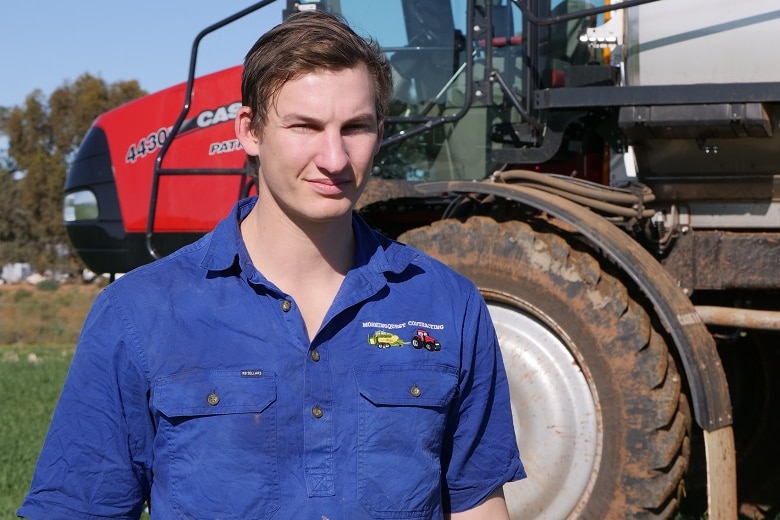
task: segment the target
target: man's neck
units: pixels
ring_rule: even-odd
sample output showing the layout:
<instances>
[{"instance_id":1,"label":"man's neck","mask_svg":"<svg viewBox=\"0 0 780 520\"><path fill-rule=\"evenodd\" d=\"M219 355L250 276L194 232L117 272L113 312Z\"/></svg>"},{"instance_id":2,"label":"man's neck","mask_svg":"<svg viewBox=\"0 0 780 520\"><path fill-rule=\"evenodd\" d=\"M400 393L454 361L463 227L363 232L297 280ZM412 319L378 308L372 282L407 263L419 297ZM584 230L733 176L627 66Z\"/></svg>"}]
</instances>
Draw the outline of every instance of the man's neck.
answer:
<instances>
[{"instance_id":1,"label":"man's neck","mask_svg":"<svg viewBox=\"0 0 780 520\"><path fill-rule=\"evenodd\" d=\"M329 273L338 274L343 277L352 266L354 258L355 239L352 228L351 213L340 219L324 222L310 222L298 223L279 213L263 211L259 202L241 224L241 233L254 264L268 279L277 284L277 277L280 282L287 278L296 279L312 277L320 277Z\"/></svg>"},{"instance_id":2,"label":"man's neck","mask_svg":"<svg viewBox=\"0 0 780 520\"><path fill-rule=\"evenodd\" d=\"M290 220L258 210L259 202L241 224L241 234L254 265L265 277L297 302L304 320L310 340L314 337L354 261L355 239L351 224L351 215L346 215L343 219L319 223L309 223L305 226L297 225Z\"/></svg>"}]
</instances>

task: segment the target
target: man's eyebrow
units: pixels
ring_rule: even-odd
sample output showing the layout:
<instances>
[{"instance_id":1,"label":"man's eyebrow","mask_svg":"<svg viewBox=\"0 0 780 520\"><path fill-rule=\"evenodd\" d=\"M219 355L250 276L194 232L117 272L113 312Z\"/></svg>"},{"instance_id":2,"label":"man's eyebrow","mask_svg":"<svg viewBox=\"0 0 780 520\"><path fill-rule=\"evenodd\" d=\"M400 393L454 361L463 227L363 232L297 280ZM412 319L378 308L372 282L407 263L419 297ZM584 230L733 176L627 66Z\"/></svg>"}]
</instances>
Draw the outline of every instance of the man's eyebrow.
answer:
<instances>
[{"instance_id":1,"label":"man's eyebrow","mask_svg":"<svg viewBox=\"0 0 780 520\"><path fill-rule=\"evenodd\" d=\"M292 112L284 115L280 117L280 121L284 124L297 123L303 122L318 125L325 124L321 119L309 115ZM357 125L377 125L378 120L375 114L371 113L367 113L363 114L360 114L348 119L344 122L344 126Z\"/></svg>"},{"instance_id":2,"label":"man's eyebrow","mask_svg":"<svg viewBox=\"0 0 780 520\"><path fill-rule=\"evenodd\" d=\"M279 120L283 123L301 122L316 123L321 123L321 121L315 117L309 116L302 114L293 112L284 115L280 115Z\"/></svg>"},{"instance_id":3,"label":"man's eyebrow","mask_svg":"<svg viewBox=\"0 0 780 520\"><path fill-rule=\"evenodd\" d=\"M376 115L372 113L368 113L364 114L359 114L352 118L347 121L347 124L352 125L377 125L378 119Z\"/></svg>"}]
</instances>

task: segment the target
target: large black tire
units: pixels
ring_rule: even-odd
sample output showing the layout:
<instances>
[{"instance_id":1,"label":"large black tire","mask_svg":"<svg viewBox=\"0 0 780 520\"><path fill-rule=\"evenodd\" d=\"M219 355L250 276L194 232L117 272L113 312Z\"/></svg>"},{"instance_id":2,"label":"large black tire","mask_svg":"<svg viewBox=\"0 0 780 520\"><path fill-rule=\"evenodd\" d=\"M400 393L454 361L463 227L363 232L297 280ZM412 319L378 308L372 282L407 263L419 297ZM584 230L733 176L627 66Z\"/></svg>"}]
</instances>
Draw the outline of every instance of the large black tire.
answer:
<instances>
[{"instance_id":1,"label":"large black tire","mask_svg":"<svg viewBox=\"0 0 780 520\"><path fill-rule=\"evenodd\" d=\"M446 220L404 233L399 239L438 258L474 281L487 301L496 329L508 374L517 437L529 479L504 487L512 519L561 518L673 518L683 490L683 476L689 460L690 411L677 369L663 337L638 299L623 283L582 246L559 235L516 221L499 223L487 217L472 217L468 221Z\"/></svg>"}]
</instances>

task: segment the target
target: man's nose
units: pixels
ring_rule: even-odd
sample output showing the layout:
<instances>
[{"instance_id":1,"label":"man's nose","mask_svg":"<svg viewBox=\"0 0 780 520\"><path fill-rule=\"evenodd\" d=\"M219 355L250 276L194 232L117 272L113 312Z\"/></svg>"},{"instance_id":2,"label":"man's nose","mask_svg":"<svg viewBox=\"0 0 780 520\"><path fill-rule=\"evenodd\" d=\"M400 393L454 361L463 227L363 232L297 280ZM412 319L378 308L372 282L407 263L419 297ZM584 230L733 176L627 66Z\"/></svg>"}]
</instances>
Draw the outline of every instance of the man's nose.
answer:
<instances>
[{"instance_id":1,"label":"man's nose","mask_svg":"<svg viewBox=\"0 0 780 520\"><path fill-rule=\"evenodd\" d=\"M335 173L344 170L349 163L349 157L346 146L346 142L341 132L333 130L327 130L322 133L320 144L320 149L316 156L316 165L320 168L329 172Z\"/></svg>"}]
</instances>

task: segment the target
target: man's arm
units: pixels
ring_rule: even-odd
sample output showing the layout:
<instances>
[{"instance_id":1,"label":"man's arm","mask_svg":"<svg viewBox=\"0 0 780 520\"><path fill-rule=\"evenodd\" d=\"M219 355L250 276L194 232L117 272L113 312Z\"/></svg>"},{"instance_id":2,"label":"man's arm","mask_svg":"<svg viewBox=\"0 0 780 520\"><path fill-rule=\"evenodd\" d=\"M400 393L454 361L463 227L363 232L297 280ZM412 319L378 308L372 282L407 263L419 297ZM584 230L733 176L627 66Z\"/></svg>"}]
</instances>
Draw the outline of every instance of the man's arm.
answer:
<instances>
[{"instance_id":1,"label":"man's arm","mask_svg":"<svg viewBox=\"0 0 780 520\"><path fill-rule=\"evenodd\" d=\"M450 520L491 519L509 520L502 487L505 483L522 479L526 476L518 451L511 410L509 388L495 331L486 305L475 287L467 300L468 307L463 333L463 364L465 377L459 389L457 408L453 416L451 439L447 444L450 450L446 459L446 485L449 495L449 510L461 512L450 515Z\"/></svg>"},{"instance_id":2,"label":"man's arm","mask_svg":"<svg viewBox=\"0 0 780 520\"><path fill-rule=\"evenodd\" d=\"M127 330L111 300L113 292L110 285L97 297L85 322L34 473L29 493L17 513L19 517L39 519L106 518L139 518L151 484L151 470L153 426L146 397L149 390L147 381L133 354Z\"/></svg>"},{"instance_id":3,"label":"man's arm","mask_svg":"<svg viewBox=\"0 0 780 520\"><path fill-rule=\"evenodd\" d=\"M484 501L477 506L469 510L457 513L452 513L448 516L444 516L449 520L509 520L509 517L502 488L499 488Z\"/></svg>"}]
</instances>

